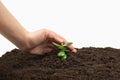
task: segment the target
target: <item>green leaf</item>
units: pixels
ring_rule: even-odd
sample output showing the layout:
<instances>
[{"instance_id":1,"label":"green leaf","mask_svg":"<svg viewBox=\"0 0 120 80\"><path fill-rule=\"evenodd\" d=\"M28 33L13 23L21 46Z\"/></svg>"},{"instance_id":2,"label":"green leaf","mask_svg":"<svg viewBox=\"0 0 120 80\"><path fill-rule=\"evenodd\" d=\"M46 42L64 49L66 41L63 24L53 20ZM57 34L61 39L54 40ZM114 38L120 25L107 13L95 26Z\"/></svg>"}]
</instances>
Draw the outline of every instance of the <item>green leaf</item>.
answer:
<instances>
[{"instance_id":1,"label":"green leaf","mask_svg":"<svg viewBox=\"0 0 120 80\"><path fill-rule=\"evenodd\" d=\"M64 46L69 46L73 44L72 42L69 42L63 45Z\"/></svg>"},{"instance_id":2,"label":"green leaf","mask_svg":"<svg viewBox=\"0 0 120 80\"><path fill-rule=\"evenodd\" d=\"M61 43L63 44L58 44L54 42L52 42L54 46L55 46L59 49L60 49L59 53L56 55L62 59L60 60L64 60L68 57L67 56L65 53L65 52L69 52L71 51L66 48L66 47L72 45L72 42L69 42L65 44Z\"/></svg>"},{"instance_id":3,"label":"green leaf","mask_svg":"<svg viewBox=\"0 0 120 80\"><path fill-rule=\"evenodd\" d=\"M67 57L66 53L62 58L61 56L61 60L65 60Z\"/></svg>"},{"instance_id":4,"label":"green leaf","mask_svg":"<svg viewBox=\"0 0 120 80\"><path fill-rule=\"evenodd\" d=\"M64 51L68 49L63 46L60 46L62 47L58 49L61 49L61 51Z\"/></svg>"},{"instance_id":5,"label":"green leaf","mask_svg":"<svg viewBox=\"0 0 120 80\"><path fill-rule=\"evenodd\" d=\"M69 52L71 51L66 49L66 50L64 51Z\"/></svg>"},{"instance_id":6,"label":"green leaf","mask_svg":"<svg viewBox=\"0 0 120 80\"><path fill-rule=\"evenodd\" d=\"M62 57L66 54L65 53L64 51L60 51L57 55L57 56Z\"/></svg>"},{"instance_id":7,"label":"green leaf","mask_svg":"<svg viewBox=\"0 0 120 80\"><path fill-rule=\"evenodd\" d=\"M60 45L58 48L62 50L64 49L64 46Z\"/></svg>"},{"instance_id":8,"label":"green leaf","mask_svg":"<svg viewBox=\"0 0 120 80\"><path fill-rule=\"evenodd\" d=\"M54 46L58 47L58 49L61 45L58 44L54 42L52 42Z\"/></svg>"}]
</instances>

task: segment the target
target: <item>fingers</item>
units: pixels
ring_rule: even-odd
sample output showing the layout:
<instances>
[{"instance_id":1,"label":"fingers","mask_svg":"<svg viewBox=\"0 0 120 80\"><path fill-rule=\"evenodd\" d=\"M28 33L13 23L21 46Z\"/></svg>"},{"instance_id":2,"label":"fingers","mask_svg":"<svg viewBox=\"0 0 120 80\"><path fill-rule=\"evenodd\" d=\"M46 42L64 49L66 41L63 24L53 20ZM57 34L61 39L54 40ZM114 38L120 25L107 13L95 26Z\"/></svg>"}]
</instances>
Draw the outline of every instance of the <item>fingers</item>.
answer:
<instances>
[{"instance_id":1,"label":"fingers","mask_svg":"<svg viewBox=\"0 0 120 80\"><path fill-rule=\"evenodd\" d=\"M56 42L62 44L60 43L64 43L64 44L68 42L68 41L61 36L53 32L48 36L51 38L52 38L52 40ZM76 53L77 51L72 45L67 47L67 48L73 52Z\"/></svg>"},{"instance_id":2,"label":"fingers","mask_svg":"<svg viewBox=\"0 0 120 80\"><path fill-rule=\"evenodd\" d=\"M53 42L55 42L60 43L60 44L64 42L64 39L57 34L53 32L50 32L48 35L48 39L49 39Z\"/></svg>"},{"instance_id":3,"label":"fingers","mask_svg":"<svg viewBox=\"0 0 120 80\"><path fill-rule=\"evenodd\" d=\"M52 49L52 48L48 46L50 45L41 45L39 46L38 46L34 48L29 51L31 54L35 54L42 55L45 53L47 53L53 50Z\"/></svg>"},{"instance_id":4,"label":"fingers","mask_svg":"<svg viewBox=\"0 0 120 80\"><path fill-rule=\"evenodd\" d=\"M78 51L72 46L71 46L66 47L72 51L72 52L76 53Z\"/></svg>"}]
</instances>

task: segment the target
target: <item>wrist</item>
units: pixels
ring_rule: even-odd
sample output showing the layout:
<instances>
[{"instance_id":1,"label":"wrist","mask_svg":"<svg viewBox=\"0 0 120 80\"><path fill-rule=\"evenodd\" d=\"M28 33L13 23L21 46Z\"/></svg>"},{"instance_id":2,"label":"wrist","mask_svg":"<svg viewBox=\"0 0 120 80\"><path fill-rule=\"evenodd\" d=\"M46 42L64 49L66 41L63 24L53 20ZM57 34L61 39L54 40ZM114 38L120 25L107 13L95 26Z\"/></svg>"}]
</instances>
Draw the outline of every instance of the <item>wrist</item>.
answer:
<instances>
[{"instance_id":1,"label":"wrist","mask_svg":"<svg viewBox=\"0 0 120 80\"><path fill-rule=\"evenodd\" d=\"M30 48L30 37L29 36L30 32L26 31L25 30L24 35L22 38L23 39L21 39L15 44L20 50L25 51L29 50ZM17 41L17 40L16 39L16 41Z\"/></svg>"}]
</instances>

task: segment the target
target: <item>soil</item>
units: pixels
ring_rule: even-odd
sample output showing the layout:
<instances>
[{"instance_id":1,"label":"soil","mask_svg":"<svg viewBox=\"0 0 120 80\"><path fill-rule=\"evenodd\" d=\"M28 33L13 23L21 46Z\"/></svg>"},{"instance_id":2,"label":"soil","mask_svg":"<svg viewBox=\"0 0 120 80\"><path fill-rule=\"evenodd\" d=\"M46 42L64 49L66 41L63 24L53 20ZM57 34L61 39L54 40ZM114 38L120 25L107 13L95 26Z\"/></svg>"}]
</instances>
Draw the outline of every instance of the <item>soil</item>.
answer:
<instances>
[{"instance_id":1,"label":"soil","mask_svg":"<svg viewBox=\"0 0 120 80\"><path fill-rule=\"evenodd\" d=\"M103 48L99 48L90 47L86 48L82 48L78 49L77 47L78 52L76 54L74 53L67 53L68 57L65 61L61 61L61 59L56 55L58 51L58 50L53 51L44 55L36 55L23 52L17 49L13 49L12 51L8 52L1 57L0 58L0 80L120 80L120 49L110 48L111 47Z\"/></svg>"}]
</instances>

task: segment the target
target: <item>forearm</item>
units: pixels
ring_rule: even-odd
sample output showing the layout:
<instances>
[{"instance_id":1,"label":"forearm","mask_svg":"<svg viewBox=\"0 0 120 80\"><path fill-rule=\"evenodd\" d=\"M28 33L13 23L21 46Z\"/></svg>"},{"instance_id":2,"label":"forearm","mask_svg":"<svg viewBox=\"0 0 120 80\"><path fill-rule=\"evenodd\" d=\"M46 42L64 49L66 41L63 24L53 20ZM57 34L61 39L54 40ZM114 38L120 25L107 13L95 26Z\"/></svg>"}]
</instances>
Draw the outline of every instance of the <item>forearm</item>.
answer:
<instances>
[{"instance_id":1,"label":"forearm","mask_svg":"<svg viewBox=\"0 0 120 80\"><path fill-rule=\"evenodd\" d=\"M20 48L24 47L22 46L28 43L26 43L27 41L27 33L28 33L22 26L14 17L13 15L12 17L12 15L4 6L0 1L0 32L2 35L8 39L14 44L18 47Z\"/></svg>"}]
</instances>

